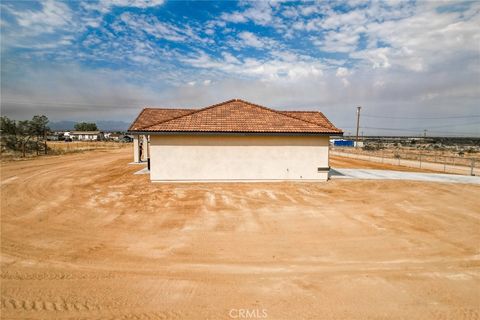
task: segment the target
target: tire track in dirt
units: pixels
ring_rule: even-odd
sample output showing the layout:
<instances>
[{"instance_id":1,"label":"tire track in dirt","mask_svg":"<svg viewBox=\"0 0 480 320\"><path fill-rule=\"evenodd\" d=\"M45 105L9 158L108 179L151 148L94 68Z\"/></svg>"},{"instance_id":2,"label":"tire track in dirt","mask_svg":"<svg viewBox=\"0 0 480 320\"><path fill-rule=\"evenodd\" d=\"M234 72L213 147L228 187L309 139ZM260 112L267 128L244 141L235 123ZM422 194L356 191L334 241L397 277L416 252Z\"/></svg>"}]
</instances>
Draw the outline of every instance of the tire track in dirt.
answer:
<instances>
[{"instance_id":1,"label":"tire track in dirt","mask_svg":"<svg viewBox=\"0 0 480 320\"><path fill-rule=\"evenodd\" d=\"M77 319L163 319L167 320L172 319L183 319L185 315L183 312L173 310L145 312L136 313L108 308L102 306L89 301L76 302L72 302L60 297L50 300L43 300L37 299L33 300L25 299L19 299L8 297L1 297L1 308L3 315L12 313L17 317L24 313L30 317L35 317L44 318L48 313L49 317L62 317L63 314L67 315L70 320L73 315ZM112 315L97 316L102 313L108 313ZM84 314L94 313L86 317Z\"/></svg>"},{"instance_id":2,"label":"tire track in dirt","mask_svg":"<svg viewBox=\"0 0 480 320\"><path fill-rule=\"evenodd\" d=\"M88 301L76 302L70 302L65 299L60 297L55 299L49 300L40 300L18 299L10 297L2 297L1 300L2 309L8 310L19 311L63 311L67 312L76 311L101 311L102 309L99 305Z\"/></svg>"},{"instance_id":3,"label":"tire track in dirt","mask_svg":"<svg viewBox=\"0 0 480 320\"><path fill-rule=\"evenodd\" d=\"M38 281L47 280L94 280L113 279L120 276L112 272L106 273L100 273L96 272L92 273L80 273L58 272L53 271L43 272L33 272L9 271L2 271L1 276L1 280L40 280Z\"/></svg>"}]
</instances>

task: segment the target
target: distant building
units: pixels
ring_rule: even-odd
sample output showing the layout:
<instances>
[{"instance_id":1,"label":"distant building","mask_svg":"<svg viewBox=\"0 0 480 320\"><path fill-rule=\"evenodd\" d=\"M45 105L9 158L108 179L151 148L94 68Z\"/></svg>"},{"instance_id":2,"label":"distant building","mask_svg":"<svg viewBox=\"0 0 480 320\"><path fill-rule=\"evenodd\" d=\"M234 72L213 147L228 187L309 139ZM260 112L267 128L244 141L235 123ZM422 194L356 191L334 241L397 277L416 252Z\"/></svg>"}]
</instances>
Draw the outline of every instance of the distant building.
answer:
<instances>
[{"instance_id":1,"label":"distant building","mask_svg":"<svg viewBox=\"0 0 480 320\"><path fill-rule=\"evenodd\" d=\"M59 136L55 134L50 134L46 136L47 141L57 141L59 140Z\"/></svg>"},{"instance_id":2,"label":"distant building","mask_svg":"<svg viewBox=\"0 0 480 320\"><path fill-rule=\"evenodd\" d=\"M109 133L108 136L106 136L104 137L110 140L116 141L120 141L120 139L125 135L123 134Z\"/></svg>"},{"instance_id":3,"label":"distant building","mask_svg":"<svg viewBox=\"0 0 480 320\"><path fill-rule=\"evenodd\" d=\"M69 131L69 135L73 140L84 141L92 141L103 140L104 136L103 132L99 131L71 131L70 133Z\"/></svg>"}]
</instances>

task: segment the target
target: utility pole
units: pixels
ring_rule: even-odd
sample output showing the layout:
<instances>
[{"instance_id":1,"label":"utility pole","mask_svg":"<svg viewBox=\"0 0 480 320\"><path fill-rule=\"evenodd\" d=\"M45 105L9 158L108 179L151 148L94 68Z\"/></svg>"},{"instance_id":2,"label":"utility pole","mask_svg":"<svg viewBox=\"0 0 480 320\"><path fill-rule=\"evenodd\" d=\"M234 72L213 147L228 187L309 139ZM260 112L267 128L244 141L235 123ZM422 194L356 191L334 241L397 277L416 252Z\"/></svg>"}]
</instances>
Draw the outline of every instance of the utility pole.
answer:
<instances>
[{"instance_id":1,"label":"utility pole","mask_svg":"<svg viewBox=\"0 0 480 320\"><path fill-rule=\"evenodd\" d=\"M425 128L424 130L424 138L425 138L427 134L427 130Z\"/></svg>"},{"instance_id":2,"label":"utility pole","mask_svg":"<svg viewBox=\"0 0 480 320\"><path fill-rule=\"evenodd\" d=\"M357 109L357 114L356 131L356 147L358 148L359 129L360 114L361 106L358 106Z\"/></svg>"}]
</instances>

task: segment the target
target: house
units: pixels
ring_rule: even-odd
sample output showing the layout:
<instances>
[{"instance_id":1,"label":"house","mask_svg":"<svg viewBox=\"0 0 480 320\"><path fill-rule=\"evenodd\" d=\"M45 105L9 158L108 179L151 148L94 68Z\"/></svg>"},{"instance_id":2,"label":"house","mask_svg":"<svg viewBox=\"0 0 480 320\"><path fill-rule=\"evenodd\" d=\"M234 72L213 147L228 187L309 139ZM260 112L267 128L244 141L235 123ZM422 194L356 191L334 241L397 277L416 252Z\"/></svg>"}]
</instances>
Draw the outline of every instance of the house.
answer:
<instances>
[{"instance_id":1,"label":"house","mask_svg":"<svg viewBox=\"0 0 480 320\"><path fill-rule=\"evenodd\" d=\"M129 128L129 133L134 135L134 162L150 160L150 180L157 182L180 181L263 181L302 180L322 181L328 179L329 165L329 135L343 135L341 130L335 127L320 111L289 111L275 110L238 99L235 99L199 109L144 108Z\"/></svg>"},{"instance_id":2,"label":"house","mask_svg":"<svg viewBox=\"0 0 480 320\"><path fill-rule=\"evenodd\" d=\"M123 136L123 134L112 133L108 133L108 137L106 133L105 135L105 138L113 141L119 141Z\"/></svg>"},{"instance_id":3,"label":"house","mask_svg":"<svg viewBox=\"0 0 480 320\"><path fill-rule=\"evenodd\" d=\"M69 132L69 137L73 139L73 140L84 141L92 141L103 140L103 132L99 131L73 131Z\"/></svg>"},{"instance_id":4,"label":"house","mask_svg":"<svg viewBox=\"0 0 480 320\"><path fill-rule=\"evenodd\" d=\"M110 140L110 141L123 142L132 142L134 137L120 133L105 133L104 136L104 138Z\"/></svg>"}]
</instances>

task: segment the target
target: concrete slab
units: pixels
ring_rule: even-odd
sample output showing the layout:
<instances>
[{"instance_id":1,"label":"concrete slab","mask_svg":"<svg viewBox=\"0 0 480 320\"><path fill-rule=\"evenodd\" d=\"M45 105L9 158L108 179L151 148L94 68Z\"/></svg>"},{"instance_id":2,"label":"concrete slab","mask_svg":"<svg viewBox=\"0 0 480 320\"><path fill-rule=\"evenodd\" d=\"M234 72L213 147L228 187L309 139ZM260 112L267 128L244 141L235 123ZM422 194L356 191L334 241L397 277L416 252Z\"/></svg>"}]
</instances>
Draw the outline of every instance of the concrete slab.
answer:
<instances>
[{"instance_id":1,"label":"concrete slab","mask_svg":"<svg viewBox=\"0 0 480 320\"><path fill-rule=\"evenodd\" d=\"M150 172L147 167L144 168L134 173L135 174L149 174Z\"/></svg>"},{"instance_id":2,"label":"concrete slab","mask_svg":"<svg viewBox=\"0 0 480 320\"><path fill-rule=\"evenodd\" d=\"M480 184L480 177L474 176L469 176L450 174L424 173L399 171L367 169L354 169L332 168L329 175L331 179L364 179L387 180L404 180L423 181L436 182L453 183Z\"/></svg>"}]
</instances>

